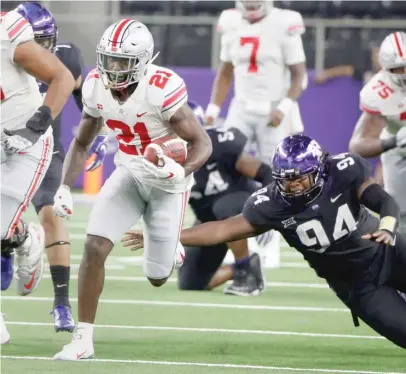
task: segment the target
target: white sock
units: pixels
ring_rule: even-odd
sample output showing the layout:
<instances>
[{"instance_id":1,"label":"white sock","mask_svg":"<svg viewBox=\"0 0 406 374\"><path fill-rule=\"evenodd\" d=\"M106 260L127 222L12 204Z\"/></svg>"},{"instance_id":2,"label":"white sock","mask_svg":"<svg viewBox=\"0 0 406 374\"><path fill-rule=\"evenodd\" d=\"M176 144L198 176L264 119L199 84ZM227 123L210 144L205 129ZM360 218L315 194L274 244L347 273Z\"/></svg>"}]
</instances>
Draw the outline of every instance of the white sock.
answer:
<instances>
[{"instance_id":1,"label":"white sock","mask_svg":"<svg viewBox=\"0 0 406 374\"><path fill-rule=\"evenodd\" d=\"M76 333L77 335L81 335L81 340L93 342L93 334L94 324L81 322L78 322Z\"/></svg>"}]
</instances>

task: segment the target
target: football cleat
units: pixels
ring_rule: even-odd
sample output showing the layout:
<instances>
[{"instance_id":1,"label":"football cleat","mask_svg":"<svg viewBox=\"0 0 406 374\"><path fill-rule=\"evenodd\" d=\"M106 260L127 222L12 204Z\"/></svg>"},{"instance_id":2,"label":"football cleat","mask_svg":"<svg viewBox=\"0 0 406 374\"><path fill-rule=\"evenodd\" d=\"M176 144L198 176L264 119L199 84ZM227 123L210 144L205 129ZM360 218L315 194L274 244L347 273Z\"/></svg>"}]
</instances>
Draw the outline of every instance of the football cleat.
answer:
<instances>
[{"instance_id":1,"label":"football cleat","mask_svg":"<svg viewBox=\"0 0 406 374\"><path fill-rule=\"evenodd\" d=\"M74 321L72 314L71 307L66 305L58 305L53 308L53 309L51 313L53 315L55 331L58 332L62 332L64 331L69 332L73 332L75 326Z\"/></svg>"},{"instance_id":2,"label":"football cleat","mask_svg":"<svg viewBox=\"0 0 406 374\"><path fill-rule=\"evenodd\" d=\"M45 236L44 231L41 225L33 223L29 223L26 229L28 234L26 239L20 247L15 248L15 256L17 267L16 273L17 285L17 293L24 296L31 293L38 285L42 277L44 266L44 248Z\"/></svg>"},{"instance_id":3,"label":"football cleat","mask_svg":"<svg viewBox=\"0 0 406 374\"><path fill-rule=\"evenodd\" d=\"M61 360L74 361L86 359L90 359L94 357L94 351L93 342L90 340L84 340L81 334L75 332L71 343L64 346L61 351L54 355L53 360Z\"/></svg>"},{"instance_id":4,"label":"football cleat","mask_svg":"<svg viewBox=\"0 0 406 374\"><path fill-rule=\"evenodd\" d=\"M183 246L179 241L176 249L175 256L175 269L178 269L183 265L185 257L185 250Z\"/></svg>"},{"instance_id":5,"label":"football cleat","mask_svg":"<svg viewBox=\"0 0 406 374\"><path fill-rule=\"evenodd\" d=\"M4 321L4 318L2 313L0 313L0 335L1 344L6 344L9 342L10 338L10 336Z\"/></svg>"},{"instance_id":6,"label":"football cleat","mask_svg":"<svg viewBox=\"0 0 406 374\"><path fill-rule=\"evenodd\" d=\"M1 290L3 291L8 289L9 288L13 278L14 271L13 266L13 261L14 257L13 255L3 256L2 254L1 259Z\"/></svg>"},{"instance_id":7,"label":"football cleat","mask_svg":"<svg viewBox=\"0 0 406 374\"><path fill-rule=\"evenodd\" d=\"M236 269L233 275L233 282L228 286L224 289L224 294L239 296L257 296L264 290L265 286L265 278L262 269L260 257L256 252L250 256L249 263L249 267L246 269Z\"/></svg>"}]
</instances>

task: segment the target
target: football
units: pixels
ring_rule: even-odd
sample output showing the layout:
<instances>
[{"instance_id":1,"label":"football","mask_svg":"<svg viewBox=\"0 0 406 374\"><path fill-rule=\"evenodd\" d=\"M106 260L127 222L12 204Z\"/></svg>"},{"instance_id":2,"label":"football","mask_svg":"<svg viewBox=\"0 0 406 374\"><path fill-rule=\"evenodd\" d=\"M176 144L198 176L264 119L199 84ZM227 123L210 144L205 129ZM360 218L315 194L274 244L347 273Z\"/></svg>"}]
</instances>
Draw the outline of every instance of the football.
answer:
<instances>
[{"instance_id":1,"label":"football","mask_svg":"<svg viewBox=\"0 0 406 374\"><path fill-rule=\"evenodd\" d=\"M174 138L170 136L166 136L158 139L153 142L147 146L144 152L144 157L149 161L154 164L158 166L162 166L160 162L162 161L162 155L165 155L181 165L185 162L187 155L187 148L186 144L182 139L178 138Z\"/></svg>"}]
</instances>

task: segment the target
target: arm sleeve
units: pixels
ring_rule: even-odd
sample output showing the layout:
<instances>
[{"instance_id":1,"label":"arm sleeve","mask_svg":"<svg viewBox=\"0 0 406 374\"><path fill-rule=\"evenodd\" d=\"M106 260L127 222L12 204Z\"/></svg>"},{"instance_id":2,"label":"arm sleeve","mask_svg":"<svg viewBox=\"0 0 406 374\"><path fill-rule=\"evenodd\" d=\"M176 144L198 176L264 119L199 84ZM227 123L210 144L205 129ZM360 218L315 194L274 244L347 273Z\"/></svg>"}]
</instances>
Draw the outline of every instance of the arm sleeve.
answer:
<instances>
[{"instance_id":1,"label":"arm sleeve","mask_svg":"<svg viewBox=\"0 0 406 374\"><path fill-rule=\"evenodd\" d=\"M172 116L176 113L176 111L186 103L187 103L188 97L187 88L185 83L182 78L175 73L171 72L172 74L164 88L164 97L163 99L161 113L164 120L169 121Z\"/></svg>"},{"instance_id":2,"label":"arm sleeve","mask_svg":"<svg viewBox=\"0 0 406 374\"><path fill-rule=\"evenodd\" d=\"M242 214L247 221L254 227L260 231L267 231L271 229L275 228L272 221L269 217L267 210L270 210L270 201L269 197L263 194L258 194L259 190L247 200L244 206Z\"/></svg>"},{"instance_id":3,"label":"arm sleeve","mask_svg":"<svg viewBox=\"0 0 406 374\"><path fill-rule=\"evenodd\" d=\"M84 71L84 63L83 58L80 51L76 46L72 45L66 45L66 51L64 51L64 53L66 57L62 61L72 74L75 80L77 80L82 74L83 69Z\"/></svg>"},{"instance_id":4,"label":"arm sleeve","mask_svg":"<svg viewBox=\"0 0 406 374\"><path fill-rule=\"evenodd\" d=\"M97 103L95 99L95 95L94 91L95 91L96 82L99 78L99 75L96 69L93 69L87 76L82 88L82 98L83 108L84 112L93 117L98 118L102 116L102 108L101 104Z\"/></svg>"},{"instance_id":5,"label":"arm sleeve","mask_svg":"<svg viewBox=\"0 0 406 374\"><path fill-rule=\"evenodd\" d=\"M305 28L302 16L296 12L291 12L287 26L286 34L282 48L286 66L287 65L293 65L304 62L306 61L306 59L302 39L301 35L305 32Z\"/></svg>"}]
</instances>

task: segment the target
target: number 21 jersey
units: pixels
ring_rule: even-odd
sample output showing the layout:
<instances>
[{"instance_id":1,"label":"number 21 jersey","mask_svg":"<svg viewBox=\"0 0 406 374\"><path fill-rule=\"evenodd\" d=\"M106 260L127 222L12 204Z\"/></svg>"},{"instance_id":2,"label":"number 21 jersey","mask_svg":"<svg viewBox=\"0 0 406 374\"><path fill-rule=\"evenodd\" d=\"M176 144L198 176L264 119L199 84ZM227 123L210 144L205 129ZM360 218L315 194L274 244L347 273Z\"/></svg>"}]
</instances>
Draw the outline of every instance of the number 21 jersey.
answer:
<instances>
[{"instance_id":1,"label":"number 21 jersey","mask_svg":"<svg viewBox=\"0 0 406 374\"><path fill-rule=\"evenodd\" d=\"M83 86L82 93L84 111L91 116L97 118L102 117L107 126L116 133L116 137L119 143L119 149L115 157L115 165L123 165L138 179L147 184L169 192L183 192L189 189L194 181L192 175L187 176L184 181L176 184L168 180L158 179L147 171L140 160L148 144L164 136L177 136L170 124L169 120L178 109L186 103L188 98L186 86L182 78L169 69L150 64L146 76L139 82L137 87L130 97L123 104L114 99L110 91L106 89L96 68L89 73Z\"/></svg>"}]
</instances>

